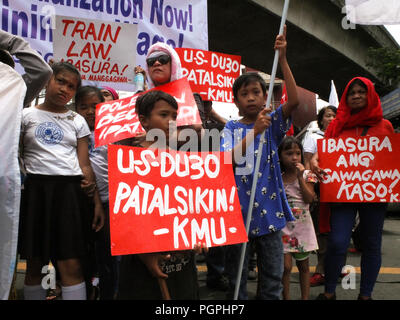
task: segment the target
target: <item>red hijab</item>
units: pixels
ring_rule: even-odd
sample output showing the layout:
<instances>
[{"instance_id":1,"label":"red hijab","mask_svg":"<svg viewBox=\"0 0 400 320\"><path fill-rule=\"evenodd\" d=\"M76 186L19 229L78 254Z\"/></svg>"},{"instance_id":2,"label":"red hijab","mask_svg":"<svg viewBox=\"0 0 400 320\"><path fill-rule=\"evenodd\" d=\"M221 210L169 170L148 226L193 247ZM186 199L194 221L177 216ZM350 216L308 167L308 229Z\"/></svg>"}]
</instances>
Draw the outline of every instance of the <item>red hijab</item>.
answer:
<instances>
[{"instance_id":1,"label":"red hijab","mask_svg":"<svg viewBox=\"0 0 400 320\"><path fill-rule=\"evenodd\" d=\"M325 138L334 138L339 136L343 129L366 126L373 126L380 122L383 118L383 113L379 96L376 92L373 84L369 79L362 77L354 77L347 85L341 97L337 112L336 117L329 125L325 133ZM362 110L355 114L351 114L351 110L347 103L347 95L350 85L356 79L361 80L367 87L367 105Z\"/></svg>"}]
</instances>

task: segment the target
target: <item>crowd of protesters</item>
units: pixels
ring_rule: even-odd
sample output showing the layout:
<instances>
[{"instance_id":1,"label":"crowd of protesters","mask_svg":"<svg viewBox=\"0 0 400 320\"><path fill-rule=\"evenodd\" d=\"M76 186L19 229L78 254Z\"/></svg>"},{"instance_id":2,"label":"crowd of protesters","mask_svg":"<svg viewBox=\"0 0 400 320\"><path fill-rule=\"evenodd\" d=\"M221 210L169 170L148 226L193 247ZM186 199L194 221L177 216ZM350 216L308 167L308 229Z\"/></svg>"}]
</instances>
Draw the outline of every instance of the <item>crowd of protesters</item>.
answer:
<instances>
[{"instance_id":1,"label":"crowd of protesters","mask_svg":"<svg viewBox=\"0 0 400 320\"><path fill-rule=\"evenodd\" d=\"M210 101L203 101L199 94L193 93L203 125L184 126L195 131L199 149L204 152L217 150L201 149L204 130L216 128L221 132L220 151L232 152L232 161L244 223L247 217L254 172L235 174L248 164L241 160L250 154L254 159L259 143L263 144L258 181L242 274L237 285L241 244L206 249L196 245L194 250L118 256L111 256L109 211L107 146L94 147L96 106L102 102L120 99L114 88L82 85L78 68L66 62L53 62L50 67L20 38L0 31L0 64L12 65L14 55L19 59L26 72L27 89L21 117L20 158L23 187L21 200L18 245L19 257L27 261L24 294L24 300L44 300L50 294L42 286L42 267L51 262L57 272L57 292L52 292L53 298L69 300L104 299L167 299L162 283L166 285L171 299L199 299L196 255L205 255L208 269L207 284L210 288L226 291L227 299L233 299L235 286L239 286L239 299L248 299L247 284L251 259L255 254L257 269L257 298L269 300L290 299L290 276L293 258L299 270L301 299L309 299L310 285L325 284L325 290L317 299L336 300L335 289L337 279L341 273L355 220L358 212L362 237L361 286L358 299L370 299L380 269L382 233L386 204L356 203L319 204L319 182L324 172L319 166L316 141L323 138L354 137L365 135L388 135L394 133L393 127L383 117L379 98L370 80L359 77L350 80L343 94L338 108L326 107L318 114L319 130L302 143L286 134L292 124L292 113L299 104L295 80L286 58L286 27L283 34L277 36L273 49L279 50L279 63L287 89L287 100L274 111L267 105L267 84L256 72L241 74L233 84L234 102L241 116L240 120L227 121L216 113ZM169 137L170 124L176 121L178 105L174 97L156 88L183 77L180 58L172 47L163 43L156 43L148 49L145 68L136 67L134 71L143 73L147 88L156 90L142 92L136 103L136 113L146 133L153 129L160 129ZM151 144L144 133L139 139L134 139L124 143L147 149ZM318 268L310 278L309 258L311 252L318 252ZM44 101L33 106L28 105L44 86L45 90ZM327 220L331 230L320 231L321 219ZM35 60L24 59L23 50L31 53ZM73 100L75 109L71 110L68 103Z\"/></svg>"}]
</instances>

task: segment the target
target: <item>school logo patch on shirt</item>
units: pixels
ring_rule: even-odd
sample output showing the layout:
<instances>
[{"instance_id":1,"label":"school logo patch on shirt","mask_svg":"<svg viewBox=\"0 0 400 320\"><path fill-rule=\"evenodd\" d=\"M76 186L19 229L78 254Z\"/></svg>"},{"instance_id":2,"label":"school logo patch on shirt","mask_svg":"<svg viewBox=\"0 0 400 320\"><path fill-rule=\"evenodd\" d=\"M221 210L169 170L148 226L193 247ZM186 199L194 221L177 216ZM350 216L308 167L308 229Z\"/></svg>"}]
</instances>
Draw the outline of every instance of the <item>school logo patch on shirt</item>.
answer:
<instances>
[{"instance_id":1,"label":"school logo patch on shirt","mask_svg":"<svg viewBox=\"0 0 400 320\"><path fill-rule=\"evenodd\" d=\"M64 134L62 129L56 124L52 122L46 122L42 123L36 128L35 135L39 142L43 144L51 145L55 145L59 143L63 138Z\"/></svg>"}]
</instances>

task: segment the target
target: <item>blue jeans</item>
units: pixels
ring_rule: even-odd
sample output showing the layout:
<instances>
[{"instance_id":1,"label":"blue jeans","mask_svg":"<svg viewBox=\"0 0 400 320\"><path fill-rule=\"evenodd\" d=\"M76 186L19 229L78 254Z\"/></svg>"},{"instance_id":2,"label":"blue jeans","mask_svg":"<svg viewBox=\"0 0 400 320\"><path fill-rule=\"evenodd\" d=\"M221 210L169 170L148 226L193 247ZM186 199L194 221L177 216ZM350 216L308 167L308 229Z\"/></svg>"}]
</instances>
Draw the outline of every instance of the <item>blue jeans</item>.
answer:
<instances>
[{"instance_id":1,"label":"blue jeans","mask_svg":"<svg viewBox=\"0 0 400 320\"><path fill-rule=\"evenodd\" d=\"M380 203L342 203L331 205L331 230L328 240L328 247L325 259L325 292L330 293L334 293L344 260L349 244L357 212L359 213L360 221L359 225L361 236L362 245L361 268L361 274L360 295L370 297L372 293L381 265L381 254L382 232L387 205Z\"/></svg>"},{"instance_id":2,"label":"blue jeans","mask_svg":"<svg viewBox=\"0 0 400 320\"><path fill-rule=\"evenodd\" d=\"M257 298L264 300L279 300L281 297L282 287L283 263L283 247L281 230L273 233L254 238L250 238L250 242L254 241L257 257L258 275L259 277L257 289ZM233 299L241 252L242 244L232 245L227 247L226 258L226 271L229 281L229 288L227 296L228 299ZM250 243L246 244L246 251L241 278L238 299L243 300L248 300L247 285L248 267Z\"/></svg>"}]
</instances>

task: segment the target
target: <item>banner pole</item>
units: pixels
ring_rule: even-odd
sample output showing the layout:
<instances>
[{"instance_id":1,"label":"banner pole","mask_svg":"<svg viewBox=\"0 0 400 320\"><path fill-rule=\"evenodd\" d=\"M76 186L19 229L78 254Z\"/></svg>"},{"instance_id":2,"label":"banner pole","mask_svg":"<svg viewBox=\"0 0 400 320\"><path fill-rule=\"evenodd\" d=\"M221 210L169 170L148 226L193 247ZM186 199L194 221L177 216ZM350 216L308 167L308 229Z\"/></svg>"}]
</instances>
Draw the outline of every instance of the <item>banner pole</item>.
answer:
<instances>
[{"instance_id":1,"label":"banner pole","mask_svg":"<svg viewBox=\"0 0 400 320\"><path fill-rule=\"evenodd\" d=\"M254 173L251 193L247 216L246 223L246 230L247 236L249 233L249 228L251 219L255 196L255 192L257 184L258 178L258 173L260 165L261 155L265 137L265 130L261 135L258 148L258 151ZM246 242L242 244L238 272L235 285L234 300L238 300L238 296L243 267L247 244ZM270 105L272 97L279 56L279 50L275 50L275 53L271 75L269 89L268 93L266 106ZM289 0L285 0L282 15L279 31L279 35L283 33L284 27L286 21L289 4Z\"/></svg>"}]
</instances>

